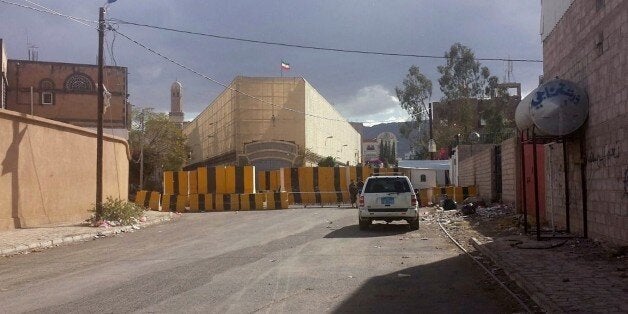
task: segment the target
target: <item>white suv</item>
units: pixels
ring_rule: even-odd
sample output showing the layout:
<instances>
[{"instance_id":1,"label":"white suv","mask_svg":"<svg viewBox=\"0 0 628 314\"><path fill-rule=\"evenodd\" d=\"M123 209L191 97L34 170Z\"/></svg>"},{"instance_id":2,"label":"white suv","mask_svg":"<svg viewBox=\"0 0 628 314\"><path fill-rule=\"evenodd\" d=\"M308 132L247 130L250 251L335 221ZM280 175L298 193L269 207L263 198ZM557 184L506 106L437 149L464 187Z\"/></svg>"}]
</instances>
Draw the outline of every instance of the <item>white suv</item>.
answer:
<instances>
[{"instance_id":1,"label":"white suv","mask_svg":"<svg viewBox=\"0 0 628 314\"><path fill-rule=\"evenodd\" d=\"M359 226L361 230L367 229L373 220L382 220L389 222L396 220L406 220L412 230L417 230L419 227L418 202L409 178L405 176L374 176L367 179L362 190L360 193L358 205Z\"/></svg>"}]
</instances>

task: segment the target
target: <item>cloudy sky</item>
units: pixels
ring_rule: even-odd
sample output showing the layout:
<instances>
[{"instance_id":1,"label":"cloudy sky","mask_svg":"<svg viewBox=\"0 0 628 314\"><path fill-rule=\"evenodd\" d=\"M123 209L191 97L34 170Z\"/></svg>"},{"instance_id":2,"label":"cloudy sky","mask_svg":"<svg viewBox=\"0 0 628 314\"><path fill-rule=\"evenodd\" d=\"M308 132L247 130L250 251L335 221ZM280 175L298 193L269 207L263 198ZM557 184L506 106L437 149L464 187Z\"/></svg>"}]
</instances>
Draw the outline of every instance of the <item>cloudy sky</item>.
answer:
<instances>
[{"instance_id":1,"label":"cloudy sky","mask_svg":"<svg viewBox=\"0 0 628 314\"><path fill-rule=\"evenodd\" d=\"M442 56L455 41L470 46L478 58L542 59L542 48L539 33L540 1L536 0L334 0L305 1L301 0L119 0L108 7L108 18L218 35L266 41L345 49ZM393 89L400 85L410 65L417 65L435 84L434 101L439 99L437 67L443 60L344 53L255 44L182 34L121 24L117 24L118 31L209 77L227 84L236 76L280 76L280 60L290 62L292 69L284 75L304 77L349 120L378 122L406 120L407 114L400 108ZM170 63L112 32L107 32L106 38L114 53L106 54L107 64L116 63L129 69L130 100L134 105L152 107L165 112L169 110L169 87L175 79L184 85L184 109L187 119L192 119L222 91L223 87L174 64ZM97 33L95 29L69 20L0 2L0 37L5 40L8 57L14 59L27 59L27 38L38 47L39 60L95 64L97 55ZM1 0L32 6L38 4L65 14L90 20L98 20L98 8L106 1L78 0ZM522 83L524 94L535 88L542 70L541 63L515 63L513 71L514 80ZM503 79L506 66L503 61L484 61L492 73Z\"/></svg>"}]
</instances>

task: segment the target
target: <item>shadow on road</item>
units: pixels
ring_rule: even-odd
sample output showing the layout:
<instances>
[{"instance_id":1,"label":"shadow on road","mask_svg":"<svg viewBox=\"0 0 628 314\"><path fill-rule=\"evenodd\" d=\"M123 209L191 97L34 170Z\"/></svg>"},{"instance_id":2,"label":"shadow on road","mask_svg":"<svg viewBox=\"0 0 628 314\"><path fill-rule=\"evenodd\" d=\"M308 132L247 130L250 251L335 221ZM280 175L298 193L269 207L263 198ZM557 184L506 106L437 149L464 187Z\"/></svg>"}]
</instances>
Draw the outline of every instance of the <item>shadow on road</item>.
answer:
<instances>
[{"instance_id":1,"label":"shadow on road","mask_svg":"<svg viewBox=\"0 0 628 314\"><path fill-rule=\"evenodd\" d=\"M370 278L351 295L334 309L333 313L513 313L521 310L518 303L489 279L464 255L455 257L424 265L407 268L400 271Z\"/></svg>"},{"instance_id":2,"label":"shadow on road","mask_svg":"<svg viewBox=\"0 0 628 314\"><path fill-rule=\"evenodd\" d=\"M340 228L329 233L323 238L358 238L381 237L397 235L406 233L411 231L410 230L407 224L395 223L389 224L381 223L377 223L372 224L368 230L359 230L358 225L351 225Z\"/></svg>"}]
</instances>

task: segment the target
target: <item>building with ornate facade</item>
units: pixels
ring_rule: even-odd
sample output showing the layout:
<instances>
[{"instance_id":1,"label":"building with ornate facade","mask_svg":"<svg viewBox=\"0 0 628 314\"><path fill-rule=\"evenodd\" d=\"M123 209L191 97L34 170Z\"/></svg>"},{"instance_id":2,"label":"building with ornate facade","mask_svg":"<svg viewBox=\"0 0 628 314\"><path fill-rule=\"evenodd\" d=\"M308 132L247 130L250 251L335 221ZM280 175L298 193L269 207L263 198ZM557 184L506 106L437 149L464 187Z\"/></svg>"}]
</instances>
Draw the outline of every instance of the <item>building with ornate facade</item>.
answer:
<instances>
[{"instance_id":1,"label":"building with ornate facade","mask_svg":"<svg viewBox=\"0 0 628 314\"><path fill-rule=\"evenodd\" d=\"M5 109L33 115L92 129L97 127L97 81L98 69L96 65L26 60L17 60L7 59L3 52L2 63L5 83L0 85L6 88L5 97ZM128 139L128 129L130 117L130 106L127 101L128 88L127 81L127 68L116 66L105 66L104 71L104 84L107 91L105 95L104 132Z\"/></svg>"},{"instance_id":2,"label":"building with ornate facade","mask_svg":"<svg viewBox=\"0 0 628 314\"><path fill-rule=\"evenodd\" d=\"M191 151L191 158L188 168L203 165L254 165L260 170L274 169L304 165L315 165L319 158L333 156L339 163L354 165L359 164L361 152L360 148L361 138L359 134L314 87L302 77L248 77L238 76L232 82L204 111L184 127L184 133L188 138Z\"/></svg>"}]
</instances>

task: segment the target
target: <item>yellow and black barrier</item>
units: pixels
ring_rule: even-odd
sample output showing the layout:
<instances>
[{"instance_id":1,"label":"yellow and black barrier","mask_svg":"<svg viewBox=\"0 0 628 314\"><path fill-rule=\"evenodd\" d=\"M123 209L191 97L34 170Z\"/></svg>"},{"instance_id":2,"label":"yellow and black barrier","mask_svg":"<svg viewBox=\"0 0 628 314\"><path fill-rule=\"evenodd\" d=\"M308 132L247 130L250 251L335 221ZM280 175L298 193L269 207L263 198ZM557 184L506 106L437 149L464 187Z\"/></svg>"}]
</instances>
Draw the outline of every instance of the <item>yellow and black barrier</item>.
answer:
<instances>
[{"instance_id":1,"label":"yellow and black barrier","mask_svg":"<svg viewBox=\"0 0 628 314\"><path fill-rule=\"evenodd\" d=\"M256 175L256 191L278 191L281 189L280 176L280 170L274 170L270 171L258 171Z\"/></svg>"},{"instance_id":2,"label":"yellow and black barrier","mask_svg":"<svg viewBox=\"0 0 628 314\"><path fill-rule=\"evenodd\" d=\"M188 181L189 177L188 175L188 171L164 171L164 195L189 195L189 186Z\"/></svg>"},{"instance_id":3,"label":"yellow and black barrier","mask_svg":"<svg viewBox=\"0 0 628 314\"><path fill-rule=\"evenodd\" d=\"M239 194L240 204L240 210L246 211L251 210L263 210L264 206L265 194L255 193L257 194Z\"/></svg>"},{"instance_id":4,"label":"yellow and black barrier","mask_svg":"<svg viewBox=\"0 0 628 314\"><path fill-rule=\"evenodd\" d=\"M194 170L188 172L188 176L189 180L188 179L189 185L189 195L198 194L198 183L197 174L198 174L196 170Z\"/></svg>"},{"instance_id":5,"label":"yellow and black barrier","mask_svg":"<svg viewBox=\"0 0 628 314\"><path fill-rule=\"evenodd\" d=\"M189 212L208 211L213 211L213 194L191 194L189 197Z\"/></svg>"},{"instance_id":6,"label":"yellow and black barrier","mask_svg":"<svg viewBox=\"0 0 628 314\"><path fill-rule=\"evenodd\" d=\"M159 210L161 194L155 191L146 191L142 190L137 192L134 204L157 211Z\"/></svg>"},{"instance_id":7,"label":"yellow and black barrier","mask_svg":"<svg viewBox=\"0 0 628 314\"><path fill-rule=\"evenodd\" d=\"M287 209L289 205L288 202L288 193L274 192L267 192L269 193L265 193L266 199L266 209L272 210L277 209Z\"/></svg>"},{"instance_id":8,"label":"yellow and black barrier","mask_svg":"<svg viewBox=\"0 0 628 314\"><path fill-rule=\"evenodd\" d=\"M188 195L178 195L164 194L162 197L162 205L161 207L162 211L173 211L182 212L186 211L188 200Z\"/></svg>"},{"instance_id":9,"label":"yellow and black barrier","mask_svg":"<svg viewBox=\"0 0 628 314\"><path fill-rule=\"evenodd\" d=\"M418 197L419 197L421 207L422 206L427 206L430 202L431 204L431 199L430 195L431 193L431 189L421 189L420 188Z\"/></svg>"},{"instance_id":10,"label":"yellow and black barrier","mask_svg":"<svg viewBox=\"0 0 628 314\"><path fill-rule=\"evenodd\" d=\"M463 201L468 197L477 196L477 186L466 186L462 187L458 186L447 186L445 187L438 187L432 188L433 198L433 202L436 203L443 197L446 197L455 201L459 203Z\"/></svg>"},{"instance_id":11,"label":"yellow and black barrier","mask_svg":"<svg viewBox=\"0 0 628 314\"><path fill-rule=\"evenodd\" d=\"M220 166L216 167L201 167L196 169L197 185L197 190L198 194L207 194L211 193L222 194L250 194L255 192L255 172L253 166L245 166L241 167L231 166Z\"/></svg>"},{"instance_id":12,"label":"yellow and black barrier","mask_svg":"<svg viewBox=\"0 0 628 314\"><path fill-rule=\"evenodd\" d=\"M349 201L347 174L347 169L344 167L303 167L299 168L284 168L284 181L285 189L288 193L289 204L301 204L305 205L316 204L337 204Z\"/></svg>"},{"instance_id":13,"label":"yellow and black barrier","mask_svg":"<svg viewBox=\"0 0 628 314\"><path fill-rule=\"evenodd\" d=\"M142 190L138 191L137 191L134 203L139 206L147 207L149 200L149 195L148 191Z\"/></svg>"}]
</instances>

